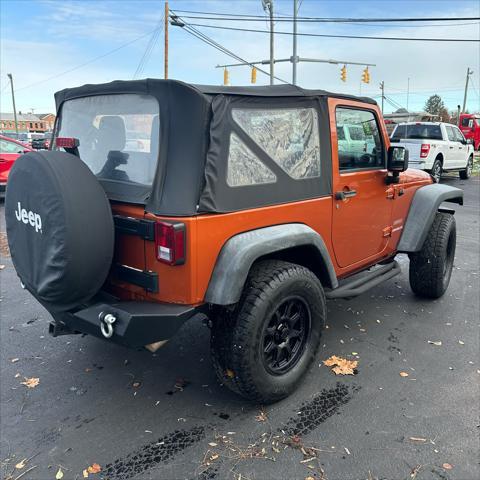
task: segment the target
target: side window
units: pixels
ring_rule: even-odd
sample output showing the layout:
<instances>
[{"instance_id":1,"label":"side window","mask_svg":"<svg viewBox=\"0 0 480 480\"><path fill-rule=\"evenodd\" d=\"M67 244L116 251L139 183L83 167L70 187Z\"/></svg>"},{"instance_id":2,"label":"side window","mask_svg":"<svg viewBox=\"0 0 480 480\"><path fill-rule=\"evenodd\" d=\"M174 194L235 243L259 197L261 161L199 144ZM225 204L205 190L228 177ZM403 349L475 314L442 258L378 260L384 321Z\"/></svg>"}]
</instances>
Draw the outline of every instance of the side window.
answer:
<instances>
[{"instance_id":1,"label":"side window","mask_svg":"<svg viewBox=\"0 0 480 480\"><path fill-rule=\"evenodd\" d=\"M21 146L14 143L2 139L1 141L0 139L0 153L21 153L23 149L22 148Z\"/></svg>"},{"instance_id":2,"label":"side window","mask_svg":"<svg viewBox=\"0 0 480 480\"><path fill-rule=\"evenodd\" d=\"M457 141L453 128L449 126L445 126L447 132L448 140L453 142Z\"/></svg>"},{"instance_id":3,"label":"side window","mask_svg":"<svg viewBox=\"0 0 480 480\"><path fill-rule=\"evenodd\" d=\"M454 128L455 138L456 136L456 141L462 143L466 140L465 139L462 133L458 128Z\"/></svg>"},{"instance_id":4,"label":"side window","mask_svg":"<svg viewBox=\"0 0 480 480\"><path fill-rule=\"evenodd\" d=\"M372 111L342 107L338 107L336 111L337 144L338 148L339 167L341 171L361 169L376 169L385 167L385 158L381 134L374 114ZM349 138L337 134L341 130L348 130L349 134Z\"/></svg>"},{"instance_id":5,"label":"side window","mask_svg":"<svg viewBox=\"0 0 480 480\"><path fill-rule=\"evenodd\" d=\"M232 187L244 186L271 183L276 182L276 177L246 145L234 132L230 136L230 141L227 171L227 184Z\"/></svg>"},{"instance_id":6,"label":"side window","mask_svg":"<svg viewBox=\"0 0 480 480\"><path fill-rule=\"evenodd\" d=\"M296 180L318 177L320 173L320 146L318 116L315 108L292 108L288 109L232 109L232 118L250 138L276 163L291 177Z\"/></svg>"}]
</instances>

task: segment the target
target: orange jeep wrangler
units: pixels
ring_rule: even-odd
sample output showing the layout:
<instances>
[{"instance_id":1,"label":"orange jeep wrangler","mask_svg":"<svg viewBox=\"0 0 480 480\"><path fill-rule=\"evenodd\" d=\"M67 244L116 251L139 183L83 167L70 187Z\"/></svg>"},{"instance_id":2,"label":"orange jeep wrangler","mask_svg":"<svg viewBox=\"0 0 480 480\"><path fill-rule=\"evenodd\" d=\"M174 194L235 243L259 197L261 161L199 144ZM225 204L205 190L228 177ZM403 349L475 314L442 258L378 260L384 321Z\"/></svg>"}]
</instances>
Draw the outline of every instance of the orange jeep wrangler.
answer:
<instances>
[{"instance_id":1,"label":"orange jeep wrangler","mask_svg":"<svg viewBox=\"0 0 480 480\"><path fill-rule=\"evenodd\" d=\"M394 259L399 252L409 254L411 290L424 297L438 298L448 289L457 241L453 211L440 205L445 201L463 204L462 190L434 182L426 172L408 169L408 152L402 147L390 145L379 108L374 100L287 85L268 87L226 87L191 85L177 81L149 79L77 87L56 93L57 115L52 150L27 153L16 161L9 176L5 207L8 238L12 259L22 285L53 315L50 331L54 336L81 332L133 347L159 348L191 317L209 318L213 364L220 381L245 397L258 402L273 402L291 394L315 356L326 317L326 298L352 298L400 273L399 265Z\"/></svg>"}]
</instances>

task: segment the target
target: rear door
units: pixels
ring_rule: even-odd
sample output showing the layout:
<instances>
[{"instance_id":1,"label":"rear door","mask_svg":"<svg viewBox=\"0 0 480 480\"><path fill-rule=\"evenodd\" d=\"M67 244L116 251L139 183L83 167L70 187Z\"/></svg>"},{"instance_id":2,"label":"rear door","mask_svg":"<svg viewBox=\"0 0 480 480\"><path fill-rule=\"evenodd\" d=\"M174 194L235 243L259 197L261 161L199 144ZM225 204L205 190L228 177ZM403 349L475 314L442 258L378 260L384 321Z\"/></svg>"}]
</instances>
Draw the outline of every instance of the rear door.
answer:
<instances>
[{"instance_id":1,"label":"rear door","mask_svg":"<svg viewBox=\"0 0 480 480\"><path fill-rule=\"evenodd\" d=\"M341 268L351 267L363 261L372 261L377 257L381 257L388 244L392 229L391 223L393 188L386 185L386 149L378 115L375 109L367 109L364 105L353 102L346 105L330 99L330 113L332 134L333 164L333 190L334 198L332 232L332 242L337 262ZM359 152L345 144L344 149L339 149L336 140L336 131L346 124L353 124L362 129L366 137L372 138L374 145L371 152Z\"/></svg>"},{"instance_id":2,"label":"rear door","mask_svg":"<svg viewBox=\"0 0 480 480\"><path fill-rule=\"evenodd\" d=\"M447 145L445 150L445 154L443 169L457 168L460 164L461 153L459 148L459 144L453 127L449 125L444 125L447 135Z\"/></svg>"},{"instance_id":3,"label":"rear door","mask_svg":"<svg viewBox=\"0 0 480 480\"><path fill-rule=\"evenodd\" d=\"M459 153L458 158L458 162L457 166L460 167L466 166L469 154L469 145L467 145L466 140L461 131L457 127L453 127L455 135Z\"/></svg>"}]
</instances>

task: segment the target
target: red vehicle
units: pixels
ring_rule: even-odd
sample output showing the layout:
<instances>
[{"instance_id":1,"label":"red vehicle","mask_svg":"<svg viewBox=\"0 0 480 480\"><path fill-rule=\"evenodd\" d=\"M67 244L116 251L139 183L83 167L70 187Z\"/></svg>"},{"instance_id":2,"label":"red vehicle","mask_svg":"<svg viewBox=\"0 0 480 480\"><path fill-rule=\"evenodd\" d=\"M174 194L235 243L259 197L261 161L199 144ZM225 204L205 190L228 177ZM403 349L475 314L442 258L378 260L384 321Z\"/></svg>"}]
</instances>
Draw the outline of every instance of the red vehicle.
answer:
<instances>
[{"instance_id":1,"label":"red vehicle","mask_svg":"<svg viewBox=\"0 0 480 480\"><path fill-rule=\"evenodd\" d=\"M13 139L0 135L0 198L3 198L5 194L7 179L11 168L16 159L22 154L32 151L32 149L25 145Z\"/></svg>"},{"instance_id":2,"label":"red vehicle","mask_svg":"<svg viewBox=\"0 0 480 480\"><path fill-rule=\"evenodd\" d=\"M460 116L460 120L459 127L466 139L469 140L469 139L473 140L474 150L476 151L480 149L480 114L475 114L462 113Z\"/></svg>"}]
</instances>

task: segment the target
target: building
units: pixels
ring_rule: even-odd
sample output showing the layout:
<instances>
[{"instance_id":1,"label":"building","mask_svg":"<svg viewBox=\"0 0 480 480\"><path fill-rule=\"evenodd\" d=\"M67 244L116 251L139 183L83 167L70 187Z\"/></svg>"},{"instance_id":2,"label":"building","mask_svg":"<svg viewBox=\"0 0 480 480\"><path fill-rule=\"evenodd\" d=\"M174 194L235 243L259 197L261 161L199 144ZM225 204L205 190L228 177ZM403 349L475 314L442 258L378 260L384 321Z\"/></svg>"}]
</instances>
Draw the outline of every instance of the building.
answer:
<instances>
[{"instance_id":1,"label":"building","mask_svg":"<svg viewBox=\"0 0 480 480\"><path fill-rule=\"evenodd\" d=\"M52 131L53 130L56 118L55 114L51 113L47 113L45 114L36 114L39 118L40 120L44 122L48 131Z\"/></svg>"},{"instance_id":2,"label":"building","mask_svg":"<svg viewBox=\"0 0 480 480\"><path fill-rule=\"evenodd\" d=\"M18 111L17 118L18 132L29 132L42 133L48 130L47 122L40 119L39 116L32 114L24 114ZM16 132L15 123L15 118L13 113L8 113L0 112L0 131L4 133Z\"/></svg>"}]
</instances>

